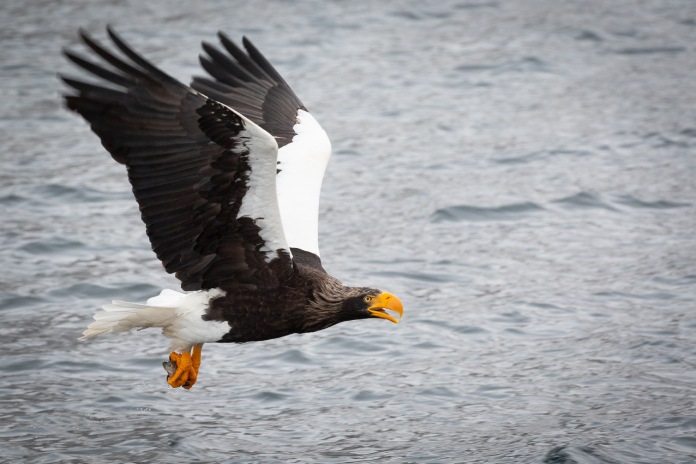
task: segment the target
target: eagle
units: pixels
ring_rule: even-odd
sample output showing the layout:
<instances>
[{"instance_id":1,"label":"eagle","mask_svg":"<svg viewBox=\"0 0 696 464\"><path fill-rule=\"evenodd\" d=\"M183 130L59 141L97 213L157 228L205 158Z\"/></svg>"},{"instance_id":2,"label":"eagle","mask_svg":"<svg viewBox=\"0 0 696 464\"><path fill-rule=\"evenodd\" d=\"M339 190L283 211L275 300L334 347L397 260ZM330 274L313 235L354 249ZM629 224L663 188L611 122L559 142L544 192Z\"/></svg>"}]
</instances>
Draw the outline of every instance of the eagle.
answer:
<instances>
[{"instance_id":1,"label":"eagle","mask_svg":"<svg viewBox=\"0 0 696 464\"><path fill-rule=\"evenodd\" d=\"M100 334L155 327L171 340L169 360L163 363L170 387L190 389L197 381L204 343L245 343L322 330L345 321L373 318L399 323L404 307L396 295L376 288L346 286L322 267L318 243L319 196L325 169L331 155L331 145L326 133L272 65L245 36L240 47L220 31L219 46L204 42L200 63L209 76L194 77L189 87L167 74L137 53L108 25L107 34L112 43L108 48L81 29L78 33L90 56L66 48L63 54L87 75L81 78L59 75L68 87L63 97L66 107L84 117L115 161L124 165L153 250L167 272L175 274L184 292L166 289L143 304L119 301L104 305L80 337L87 340Z\"/></svg>"}]
</instances>

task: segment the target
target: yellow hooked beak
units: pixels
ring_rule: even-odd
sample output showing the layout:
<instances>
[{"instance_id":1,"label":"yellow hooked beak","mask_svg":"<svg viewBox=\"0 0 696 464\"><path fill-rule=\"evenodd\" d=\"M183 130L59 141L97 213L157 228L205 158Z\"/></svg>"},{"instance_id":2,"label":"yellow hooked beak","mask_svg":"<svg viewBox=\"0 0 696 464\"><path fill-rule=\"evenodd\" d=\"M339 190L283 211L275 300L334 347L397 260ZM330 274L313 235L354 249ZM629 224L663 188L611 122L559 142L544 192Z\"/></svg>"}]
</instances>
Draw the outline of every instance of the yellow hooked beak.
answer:
<instances>
[{"instance_id":1,"label":"yellow hooked beak","mask_svg":"<svg viewBox=\"0 0 696 464\"><path fill-rule=\"evenodd\" d=\"M372 297L369 303L368 311L371 316L386 319L394 323L398 323L399 321L384 310L388 310L393 311L399 314L399 318L401 318L403 314L403 305L399 298L392 294L387 292L384 292Z\"/></svg>"}]
</instances>

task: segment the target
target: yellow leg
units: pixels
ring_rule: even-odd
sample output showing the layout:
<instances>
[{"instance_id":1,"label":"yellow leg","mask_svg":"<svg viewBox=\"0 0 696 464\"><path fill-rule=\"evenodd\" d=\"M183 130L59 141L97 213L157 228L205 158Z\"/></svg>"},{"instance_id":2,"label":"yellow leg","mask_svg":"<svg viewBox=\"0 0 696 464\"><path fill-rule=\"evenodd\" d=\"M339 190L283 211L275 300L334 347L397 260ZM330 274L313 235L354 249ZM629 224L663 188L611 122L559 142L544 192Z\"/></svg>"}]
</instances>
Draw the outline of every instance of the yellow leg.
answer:
<instances>
[{"instance_id":1,"label":"yellow leg","mask_svg":"<svg viewBox=\"0 0 696 464\"><path fill-rule=\"evenodd\" d=\"M193 347L191 358L191 367L189 370L189 374L188 381L182 386L186 389L189 389L196 383L197 379L198 372L201 362L202 344L198 344Z\"/></svg>"},{"instance_id":2,"label":"yellow leg","mask_svg":"<svg viewBox=\"0 0 696 464\"><path fill-rule=\"evenodd\" d=\"M176 370L172 374L167 377L168 384L174 388L184 387L185 389L189 389L196 383L198 371L200 366L201 361L202 343L193 347L193 353L185 352L179 354L175 352L170 353L169 360L170 365L176 366Z\"/></svg>"}]
</instances>

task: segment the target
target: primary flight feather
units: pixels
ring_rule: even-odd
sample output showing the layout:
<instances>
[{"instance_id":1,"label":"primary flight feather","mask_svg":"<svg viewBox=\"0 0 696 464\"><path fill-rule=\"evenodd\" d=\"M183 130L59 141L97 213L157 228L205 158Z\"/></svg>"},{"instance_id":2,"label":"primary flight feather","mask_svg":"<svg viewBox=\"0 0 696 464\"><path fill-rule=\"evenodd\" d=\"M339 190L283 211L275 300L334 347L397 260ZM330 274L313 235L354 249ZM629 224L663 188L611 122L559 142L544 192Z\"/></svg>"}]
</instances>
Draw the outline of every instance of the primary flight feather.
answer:
<instances>
[{"instance_id":1,"label":"primary flight feather","mask_svg":"<svg viewBox=\"0 0 696 464\"><path fill-rule=\"evenodd\" d=\"M64 97L67 107L83 116L115 160L125 165L153 250L167 271L176 275L186 293L168 290L142 304L116 301L102 307L82 336L86 339L108 332L122 332L136 328L159 327L172 341L169 362L165 363L170 386L189 388L197 381L203 343L214 342L239 343L277 338L290 334L317 331L344 321L368 318L397 319L388 311L403 315L403 305L395 295L372 288L346 286L323 270L318 247L318 213L320 188L332 148L325 132L274 68L245 37L242 49L220 32L221 48L204 42L201 64L211 77L195 77L190 87L178 82L132 50L110 27L106 31L119 53L108 49L81 31L82 41L101 62L95 62L66 49L66 57L93 76L88 82L61 75L72 91Z\"/></svg>"}]
</instances>

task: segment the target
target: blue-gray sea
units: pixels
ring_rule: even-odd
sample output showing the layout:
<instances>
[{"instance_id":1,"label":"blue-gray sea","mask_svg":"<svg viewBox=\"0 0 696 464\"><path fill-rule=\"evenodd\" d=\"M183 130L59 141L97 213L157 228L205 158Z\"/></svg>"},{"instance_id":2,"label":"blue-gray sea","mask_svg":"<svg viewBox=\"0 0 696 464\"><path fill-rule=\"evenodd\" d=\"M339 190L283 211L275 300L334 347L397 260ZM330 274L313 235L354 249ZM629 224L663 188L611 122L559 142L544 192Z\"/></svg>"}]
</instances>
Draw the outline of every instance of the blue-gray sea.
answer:
<instances>
[{"instance_id":1,"label":"blue-gray sea","mask_svg":"<svg viewBox=\"0 0 696 464\"><path fill-rule=\"evenodd\" d=\"M691 0L590 0L296 1L5 1L0 4L0 164L0 461L12 463L161 462L268 463L696 463L696 4ZM63 109L57 72L78 73L60 54L63 46L78 47L78 26L103 39L107 22L152 61L183 81L199 71L200 40L215 41L219 29L238 39L247 34L275 65L331 136L335 153L325 177L321 209L321 248L325 268L346 283L379 287L401 296L407 310L399 326L380 320L346 323L321 332L245 345L205 345L199 383L189 391L169 389L163 368L168 342L155 330L104 336L87 343L76 341L98 307L114 298L139 302L177 285L152 254L123 167L113 161L81 119Z\"/></svg>"}]
</instances>

